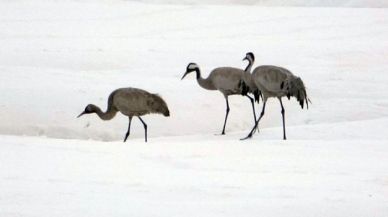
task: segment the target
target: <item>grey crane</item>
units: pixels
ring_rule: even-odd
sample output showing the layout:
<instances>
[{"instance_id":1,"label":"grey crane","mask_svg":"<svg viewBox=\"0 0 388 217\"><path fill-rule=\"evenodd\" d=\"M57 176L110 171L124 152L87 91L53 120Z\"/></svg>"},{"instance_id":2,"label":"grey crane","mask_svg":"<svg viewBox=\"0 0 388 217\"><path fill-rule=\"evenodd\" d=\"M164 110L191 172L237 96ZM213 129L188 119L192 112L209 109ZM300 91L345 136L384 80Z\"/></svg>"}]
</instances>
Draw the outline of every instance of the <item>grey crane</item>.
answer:
<instances>
[{"instance_id":1,"label":"grey crane","mask_svg":"<svg viewBox=\"0 0 388 217\"><path fill-rule=\"evenodd\" d=\"M252 105L254 119L256 122L256 117L253 98L247 95L250 91L248 87L245 83L243 79L244 71L240 69L236 68L228 67L222 67L216 68L211 71L209 75L206 79L202 78L199 66L195 63L189 63L187 67L186 71L181 80L188 74L192 72L196 72L196 76L198 84L203 88L207 90L218 90L224 95L226 102L226 106L227 106L225 119L221 135L225 135L225 129L228 116L230 109L228 99L228 95L233 95L240 94L249 98Z\"/></svg>"},{"instance_id":2,"label":"grey crane","mask_svg":"<svg viewBox=\"0 0 388 217\"><path fill-rule=\"evenodd\" d=\"M147 127L146 123L139 117L148 114L161 114L169 118L170 113L166 103L158 94L152 94L144 90L136 88L122 88L114 90L110 95L109 94L107 112L102 112L100 108L92 104L87 105L85 109L78 117L83 116L81 115L95 113L103 120L109 120L113 119L118 111L119 111L124 115L129 117L129 122L128 129L125 135L124 142L125 142L130 134L130 129L132 118L133 116L137 116L142 123L144 127L145 133L145 142L147 142Z\"/></svg>"},{"instance_id":3,"label":"grey crane","mask_svg":"<svg viewBox=\"0 0 388 217\"><path fill-rule=\"evenodd\" d=\"M243 139L251 138L256 129L258 129L258 124L261 119L264 115L266 103L269 97L274 97L278 98L281 106L281 110L283 126L283 139L286 140L285 119L285 110L281 98L285 96L289 99L291 97L295 97L303 110L304 102L306 102L306 106L308 110L308 102L310 101L307 95L306 89L303 82L300 77L295 76L288 70L284 68L276 66L267 65L263 65L255 68L251 75L250 71L251 67L248 66L244 78L247 84L252 88L257 88L261 92L263 99L263 107L260 116L256 122L255 125L247 137L243 138ZM249 52L243 60L247 59L250 63L250 66L254 61L254 57L253 53Z\"/></svg>"}]
</instances>

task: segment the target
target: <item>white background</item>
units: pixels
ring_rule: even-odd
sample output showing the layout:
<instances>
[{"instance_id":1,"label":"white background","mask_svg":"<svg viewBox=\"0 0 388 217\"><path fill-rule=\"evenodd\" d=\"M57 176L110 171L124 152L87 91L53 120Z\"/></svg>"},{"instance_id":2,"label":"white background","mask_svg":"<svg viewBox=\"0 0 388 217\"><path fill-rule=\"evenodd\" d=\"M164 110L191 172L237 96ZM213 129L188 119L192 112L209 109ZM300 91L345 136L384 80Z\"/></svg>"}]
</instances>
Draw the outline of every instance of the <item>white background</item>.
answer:
<instances>
[{"instance_id":1,"label":"white background","mask_svg":"<svg viewBox=\"0 0 388 217\"><path fill-rule=\"evenodd\" d=\"M388 10L386 1L328 1L324 4L313 1L269 1L211 1L184 1L176 4L172 1L116 1L112 0L44 1L3 1L0 7L0 216L261 216L388 216L388 202L388 101L386 92L388 85ZM214 135L221 133L226 107L221 92L204 90L197 84L193 73L181 80L188 63L195 62L201 67L203 78L214 68L226 65L244 69L247 63L242 61L248 51L256 55L256 66L269 64L285 67L304 80L312 105L302 110L295 99L283 100L286 109L287 141L282 141L282 124L278 99L269 99L259 132L251 140L241 141L254 125L249 99L239 96L229 97L230 111L225 136ZM161 95L169 106L171 117L156 115L143 116L148 126L148 143L144 143L144 130L138 118L133 119L130 136L126 143L122 142L128 123L128 118L120 114L110 121L103 121L93 114L76 118L90 102L105 110L109 94L118 87L138 87ZM256 106L256 114L260 114L262 103ZM304 7L264 7L280 5Z\"/></svg>"}]
</instances>

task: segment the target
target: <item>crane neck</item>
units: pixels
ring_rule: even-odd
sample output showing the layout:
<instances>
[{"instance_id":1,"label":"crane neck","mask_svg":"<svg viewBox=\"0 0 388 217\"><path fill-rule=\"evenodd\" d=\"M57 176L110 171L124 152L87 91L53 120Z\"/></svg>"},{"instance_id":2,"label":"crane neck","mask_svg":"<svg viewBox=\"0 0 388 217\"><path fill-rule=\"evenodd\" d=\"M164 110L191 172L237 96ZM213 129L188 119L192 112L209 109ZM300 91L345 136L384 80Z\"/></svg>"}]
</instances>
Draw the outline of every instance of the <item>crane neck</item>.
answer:
<instances>
[{"instance_id":1,"label":"crane neck","mask_svg":"<svg viewBox=\"0 0 388 217\"><path fill-rule=\"evenodd\" d=\"M205 79L201 77L200 69L198 68L196 69L195 70L197 77L197 81L200 86L205 89L210 90L217 90L214 86L212 82L209 78L209 77Z\"/></svg>"},{"instance_id":2,"label":"crane neck","mask_svg":"<svg viewBox=\"0 0 388 217\"><path fill-rule=\"evenodd\" d=\"M112 107L108 107L107 111L106 112L102 112L100 108L96 106L94 106L94 110L96 114L100 117L100 119L104 120L104 121L113 119L115 116L117 112L116 110L112 109Z\"/></svg>"},{"instance_id":3,"label":"crane neck","mask_svg":"<svg viewBox=\"0 0 388 217\"><path fill-rule=\"evenodd\" d=\"M252 67L254 63L254 62L249 60L249 62L245 70L245 72L250 74L251 72Z\"/></svg>"},{"instance_id":4,"label":"crane neck","mask_svg":"<svg viewBox=\"0 0 388 217\"><path fill-rule=\"evenodd\" d=\"M243 75L244 80L246 83L250 83L252 78L251 70L254 62L250 60L249 59L249 63L246 68Z\"/></svg>"},{"instance_id":5,"label":"crane neck","mask_svg":"<svg viewBox=\"0 0 388 217\"><path fill-rule=\"evenodd\" d=\"M196 78L197 80L201 78L202 78L201 75L200 69L199 68L195 68L194 70L196 73Z\"/></svg>"},{"instance_id":6,"label":"crane neck","mask_svg":"<svg viewBox=\"0 0 388 217\"><path fill-rule=\"evenodd\" d=\"M249 63L245 70L243 75L243 79L245 83L250 89L251 91L255 89L255 85L253 83L252 75L251 70L254 63L255 62L251 60L247 60L249 61Z\"/></svg>"}]
</instances>

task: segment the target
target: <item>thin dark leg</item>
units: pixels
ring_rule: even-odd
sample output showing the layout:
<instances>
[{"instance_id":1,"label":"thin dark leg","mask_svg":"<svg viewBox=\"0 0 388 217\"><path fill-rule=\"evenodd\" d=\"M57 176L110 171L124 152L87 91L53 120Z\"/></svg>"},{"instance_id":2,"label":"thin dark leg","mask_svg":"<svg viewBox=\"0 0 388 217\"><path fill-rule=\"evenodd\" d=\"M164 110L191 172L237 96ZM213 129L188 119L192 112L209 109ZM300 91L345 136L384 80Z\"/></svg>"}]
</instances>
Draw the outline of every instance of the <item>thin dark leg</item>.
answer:
<instances>
[{"instance_id":1,"label":"thin dark leg","mask_svg":"<svg viewBox=\"0 0 388 217\"><path fill-rule=\"evenodd\" d=\"M138 117L143 124L145 132L145 142L147 142L147 126L145 122L139 117Z\"/></svg>"},{"instance_id":2,"label":"thin dark leg","mask_svg":"<svg viewBox=\"0 0 388 217\"><path fill-rule=\"evenodd\" d=\"M263 102L263 106L262 111L259 118L256 122L253 128L250 133L249 133L247 137L241 139L239 140L244 140L250 138L252 138L252 135L258 127L259 122L264 115L265 113L265 108L266 102Z\"/></svg>"},{"instance_id":3,"label":"thin dark leg","mask_svg":"<svg viewBox=\"0 0 388 217\"><path fill-rule=\"evenodd\" d=\"M256 121L256 116L255 112L254 99L253 98L247 95L246 96L250 99L252 106L254 118L254 124Z\"/></svg>"},{"instance_id":4,"label":"thin dark leg","mask_svg":"<svg viewBox=\"0 0 388 217\"><path fill-rule=\"evenodd\" d=\"M130 129L132 117L130 115L129 120L128 129L126 134L125 135L124 141L125 143L127 139L130 134Z\"/></svg>"},{"instance_id":5,"label":"thin dark leg","mask_svg":"<svg viewBox=\"0 0 388 217\"><path fill-rule=\"evenodd\" d=\"M230 110L229 106L228 99L226 99L226 104L227 106L225 119L223 129L221 135L225 135L225 129L228 115Z\"/></svg>"},{"instance_id":6,"label":"thin dark leg","mask_svg":"<svg viewBox=\"0 0 388 217\"><path fill-rule=\"evenodd\" d=\"M285 112L282 102L281 98L278 98L280 102L282 110L281 111L282 115L283 127L283 137L284 135L283 139L286 140L286 136L285 123Z\"/></svg>"}]
</instances>

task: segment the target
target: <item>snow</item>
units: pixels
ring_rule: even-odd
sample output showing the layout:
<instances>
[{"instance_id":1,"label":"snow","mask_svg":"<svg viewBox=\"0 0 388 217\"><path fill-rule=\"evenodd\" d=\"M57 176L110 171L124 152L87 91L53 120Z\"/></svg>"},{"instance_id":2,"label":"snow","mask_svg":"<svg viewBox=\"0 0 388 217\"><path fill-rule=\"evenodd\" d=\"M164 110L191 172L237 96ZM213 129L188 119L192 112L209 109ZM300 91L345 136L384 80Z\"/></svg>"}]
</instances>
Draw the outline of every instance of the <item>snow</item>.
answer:
<instances>
[{"instance_id":1,"label":"snow","mask_svg":"<svg viewBox=\"0 0 388 217\"><path fill-rule=\"evenodd\" d=\"M261 0L186 0L182 1L164 0L133 0L133 1L142 3L155 4L170 4L193 5L252 5L256 6L277 7L344 7L367 8L384 8L388 7L388 2L384 0L323 0L325 1L319 0Z\"/></svg>"},{"instance_id":2,"label":"snow","mask_svg":"<svg viewBox=\"0 0 388 217\"><path fill-rule=\"evenodd\" d=\"M35 216L299 216L388 216L388 145L388 100L386 96L388 62L388 10L369 1L342 1L343 5L318 4L313 7L263 7L250 1L214 1L209 4L199 1L182 1L180 5L165 1L68 0L64 1L42 0L38 1L0 1L0 197L0 217ZM254 124L249 100L240 96L229 97L230 111L225 136L218 136L222 129L226 106L222 93L201 89L191 73L181 80L189 62L198 63L204 77L214 68L222 66L245 68L247 63L242 61L248 51L256 55L256 65L269 64L285 67L304 80L312 104L303 111L294 99L283 101L286 111L287 141L283 141L280 108L277 99L270 99L258 133L250 140L242 141ZM160 94L168 104L172 116L150 115L142 118L148 125L148 143L144 143L144 131L141 122L134 117L130 136L126 143L122 143L129 119L119 113L112 121L102 121L95 115L78 116L90 102L105 110L109 93L118 87L136 87ZM261 105L256 105L256 113L260 115Z\"/></svg>"},{"instance_id":3,"label":"snow","mask_svg":"<svg viewBox=\"0 0 388 217\"><path fill-rule=\"evenodd\" d=\"M117 142L109 144L92 141L50 139L27 137L2 137L1 159L9 164L0 164L2 180L1 209L3 216L234 216L238 215L247 216L263 215L268 216L385 216L387 212L387 184L386 173L388 166L385 162L388 155L385 141L329 141L325 142L309 141L269 141L262 143L252 140L245 142L237 142L234 135L225 137L207 136L195 137L163 138L157 142L151 142L144 144L142 139L131 140L130 145Z\"/></svg>"}]
</instances>

